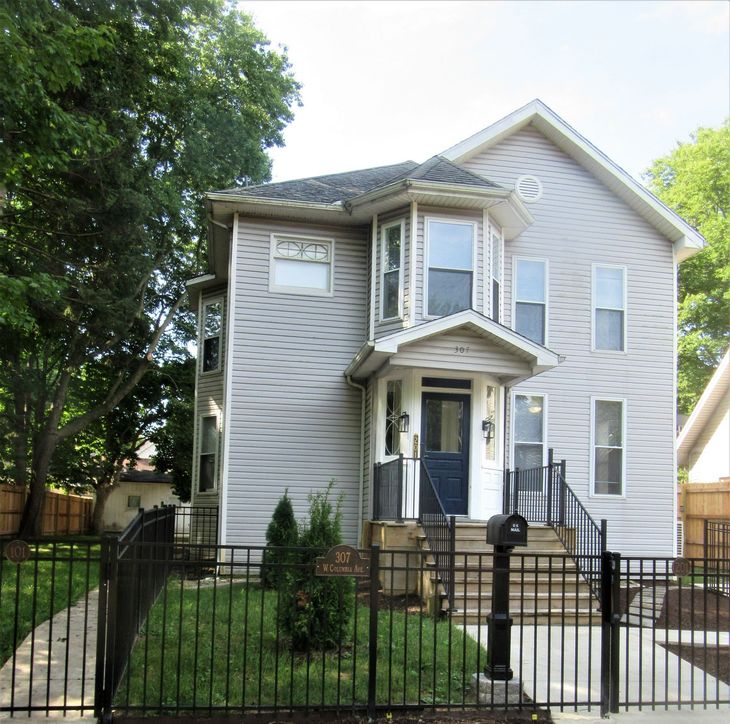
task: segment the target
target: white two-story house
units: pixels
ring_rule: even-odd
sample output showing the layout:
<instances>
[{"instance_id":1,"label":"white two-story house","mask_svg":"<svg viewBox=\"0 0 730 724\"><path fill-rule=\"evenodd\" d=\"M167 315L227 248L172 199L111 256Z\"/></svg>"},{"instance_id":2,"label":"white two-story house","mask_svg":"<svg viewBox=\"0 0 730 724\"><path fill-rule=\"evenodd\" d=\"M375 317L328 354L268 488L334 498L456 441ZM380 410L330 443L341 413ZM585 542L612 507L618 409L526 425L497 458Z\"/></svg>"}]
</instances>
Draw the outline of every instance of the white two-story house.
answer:
<instances>
[{"instance_id":1,"label":"white two-story house","mask_svg":"<svg viewBox=\"0 0 730 724\"><path fill-rule=\"evenodd\" d=\"M408 162L344 173L209 193L209 273L190 281L189 292L200 321L196 403L193 504L219 506L221 543L260 544L277 501L287 488L301 517L307 511L307 495L335 480L335 492L342 494L343 530L347 543L367 543L368 520L420 518L425 484L446 515L481 521L507 507L504 469L532 470L548 464L548 451L565 463L564 480L594 519L607 519L609 547L631 554L673 555L675 536L675 311L677 264L704 246L702 237L541 102L535 101L423 163ZM547 496L541 478L525 476L521 484L525 495Z\"/></svg>"}]
</instances>

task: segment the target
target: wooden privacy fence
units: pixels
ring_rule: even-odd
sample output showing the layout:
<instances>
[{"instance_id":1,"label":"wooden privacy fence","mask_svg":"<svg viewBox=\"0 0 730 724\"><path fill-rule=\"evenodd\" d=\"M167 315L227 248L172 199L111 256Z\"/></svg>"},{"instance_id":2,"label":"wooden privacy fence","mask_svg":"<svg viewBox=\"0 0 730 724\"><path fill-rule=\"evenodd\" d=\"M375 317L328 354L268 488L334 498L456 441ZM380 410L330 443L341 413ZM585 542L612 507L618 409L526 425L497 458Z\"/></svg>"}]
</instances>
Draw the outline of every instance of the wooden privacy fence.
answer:
<instances>
[{"instance_id":1,"label":"wooden privacy fence","mask_svg":"<svg viewBox=\"0 0 730 724\"><path fill-rule=\"evenodd\" d=\"M43 507L42 520L42 535L80 534L88 532L91 526L93 506L93 498L67 494L51 491L46 491ZM18 532L23 509L27 495L27 488L0 483L0 535L12 535Z\"/></svg>"},{"instance_id":2,"label":"wooden privacy fence","mask_svg":"<svg viewBox=\"0 0 730 724\"><path fill-rule=\"evenodd\" d=\"M690 558L702 558L704 554L703 546L704 540L704 520L730 520L730 478L724 478L720 481L715 483L682 483L679 490L679 504L680 518L683 522L684 536L684 556Z\"/></svg>"}]
</instances>

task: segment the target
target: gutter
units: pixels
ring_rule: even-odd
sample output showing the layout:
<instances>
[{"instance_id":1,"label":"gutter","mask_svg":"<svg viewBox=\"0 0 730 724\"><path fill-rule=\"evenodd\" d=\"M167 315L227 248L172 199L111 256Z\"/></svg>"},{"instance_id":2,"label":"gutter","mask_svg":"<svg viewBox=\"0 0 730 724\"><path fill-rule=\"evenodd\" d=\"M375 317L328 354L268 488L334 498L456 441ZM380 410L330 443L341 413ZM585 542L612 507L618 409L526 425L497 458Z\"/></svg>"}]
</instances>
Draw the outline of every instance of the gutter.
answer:
<instances>
[{"instance_id":1,"label":"gutter","mask_svg":"<svg viewBox=\"0 0 730 724\"><path fill-rule=\"evenodd\" d=\"M366 387L353 381L351 375L345 374L346 381L349 386L360 391L361 395L360 443L359 462L358 504L357 531L357 545L362 546L363 511L364 489L364 428L365 416L366 394Z\"/></svg>"}]
</instances>

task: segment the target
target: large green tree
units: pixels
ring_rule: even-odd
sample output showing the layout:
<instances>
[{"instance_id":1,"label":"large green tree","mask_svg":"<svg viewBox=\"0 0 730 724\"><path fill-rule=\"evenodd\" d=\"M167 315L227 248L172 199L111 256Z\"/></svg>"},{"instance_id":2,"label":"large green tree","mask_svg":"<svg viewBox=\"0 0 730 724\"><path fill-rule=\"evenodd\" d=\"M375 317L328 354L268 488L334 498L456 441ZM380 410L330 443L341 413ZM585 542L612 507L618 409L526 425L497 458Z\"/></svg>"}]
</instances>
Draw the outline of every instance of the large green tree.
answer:
<instances>
[{"instance_id":1,"label":"large green tree","mask_svg":"<svg viewBox=\"0 0 730 724\"><path fill-rule=\"evenodd\" d=\"M198 241L207 225L200 191L268 179L271 165L265 149L282 143L281 134L299 94L284 53L272 50L248 17L220 0L4 0L0 7L0 197L0 441L3 452L3 475L31 486L20 535L36 535L44 492L55 451L63 440L73 438L115 408L135 388L166 344L171 324L184 301L184 280L197 272ZM69 401L87 400L83 409ZM98 384L88 389L90 375Z\"/></svg>"},{"instance_id":2,"label":"large green tree","mask_svg":"<svg viewBox=\"0 0 730 724\"><path fill-rule=\"evenodd\" d=\"M678 348L678 409L684 413L690 413L730 343L730 119L717 129L700 128L693 134L691 142L679 144L669 155L656 160L645 176L652 191L663 201L704 235L707 242L706 248L679 266Z\"/></svg>"}]
</instances>

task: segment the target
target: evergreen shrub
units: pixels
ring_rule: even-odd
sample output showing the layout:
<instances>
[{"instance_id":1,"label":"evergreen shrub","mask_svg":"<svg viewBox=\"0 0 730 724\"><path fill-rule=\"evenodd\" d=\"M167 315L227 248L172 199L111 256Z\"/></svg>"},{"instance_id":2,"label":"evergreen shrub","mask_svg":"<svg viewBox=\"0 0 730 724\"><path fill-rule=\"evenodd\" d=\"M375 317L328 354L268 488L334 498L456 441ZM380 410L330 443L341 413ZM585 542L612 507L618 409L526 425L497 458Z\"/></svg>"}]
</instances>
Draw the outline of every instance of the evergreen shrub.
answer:
<instances>
[{"instance_id":1,"label":"evergreen shrub","mask_svg":"<svg viewBox=\"0 0 730 724\"><path fill-rule=\"evenodd\" d=\"M294 516L292 503L286 489L284 494L278 502L266 532L266 548L263 553L261 572L261 580L264 587L269 588L278 588L282 583L289 567L295 562L295 555L293 551L281 550L286 547L296 547L299 542L299 532L297 522Z\"/></svg>"},{"instance_id":2,"label":"evergreen shrub","mask_svg":"<svg viewBox=\"0 0 730 724\"><path fill-rule=\"evenodd\" d=\"M348 626L354 606L354 580L350 577L321 577L315 575L315 559L325 553L329 548L342 543L341 524L341 497L334 508L330 499L334 481L331 481L326 491L309 495L309 519L301 527L299 545L307 550L299 553L297 566L288 568L285 585L286 595L282 597L281 624L290 637L295 650L324 649L334 648L346 639Z\"/></svg>"}]
</instances>

